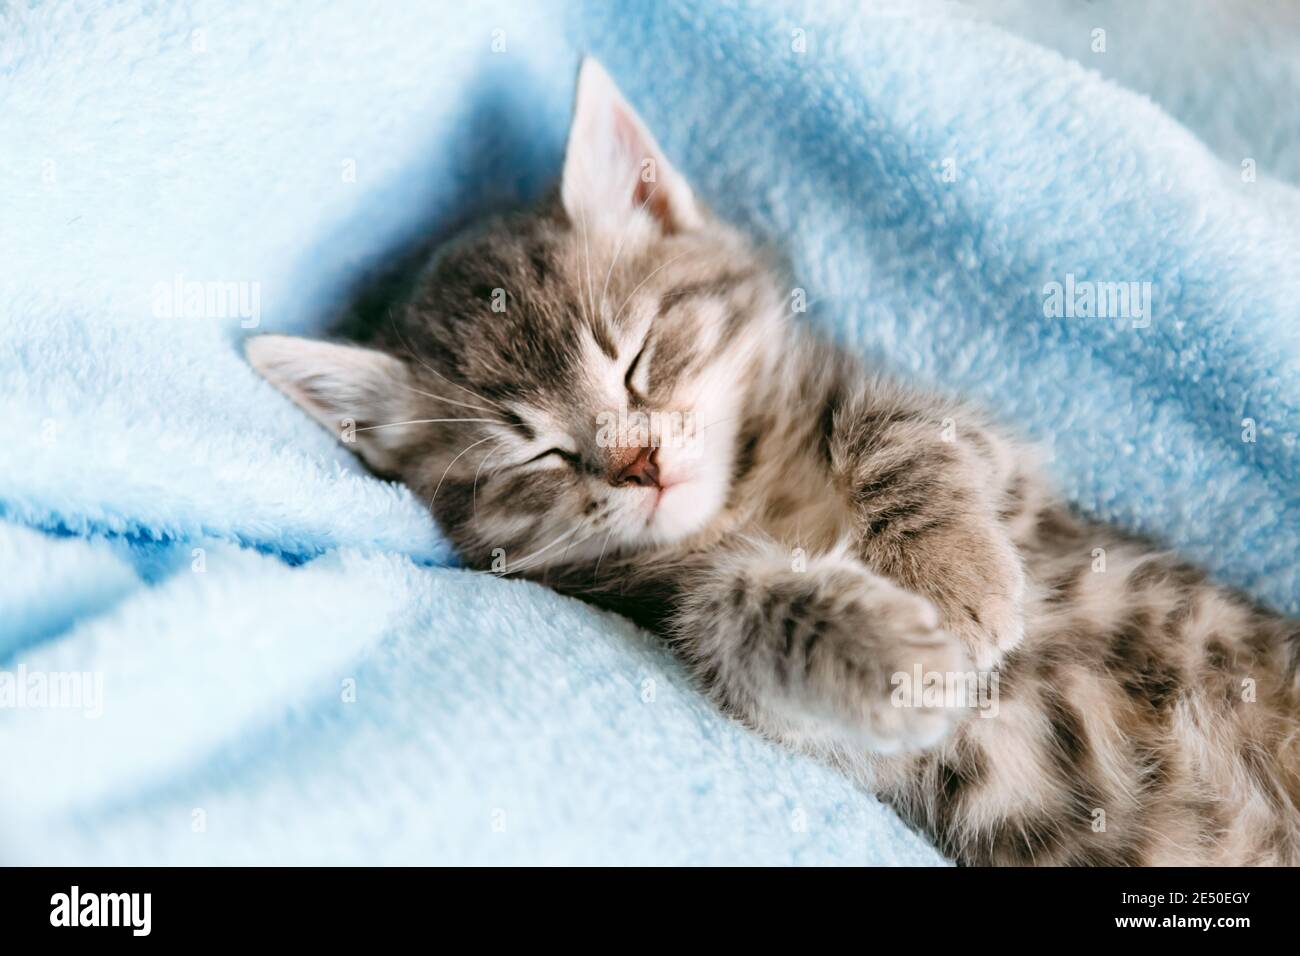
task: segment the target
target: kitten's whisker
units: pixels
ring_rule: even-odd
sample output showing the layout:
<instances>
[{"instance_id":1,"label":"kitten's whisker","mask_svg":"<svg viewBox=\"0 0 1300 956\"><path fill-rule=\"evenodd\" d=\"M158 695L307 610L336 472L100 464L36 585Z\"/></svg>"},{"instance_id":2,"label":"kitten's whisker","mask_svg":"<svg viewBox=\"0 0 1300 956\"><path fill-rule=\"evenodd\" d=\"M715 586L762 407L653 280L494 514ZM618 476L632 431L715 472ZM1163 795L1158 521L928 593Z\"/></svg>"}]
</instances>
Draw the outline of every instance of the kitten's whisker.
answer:
<instances>
[{"instance_id":1,"label":"kitten's whisker","mask_svg":"<svg viewBox=\"0 0 1300 956\"><path fill-rule=\"evenodd\" d=\"M719 377L725 374L734 374L734 364L730 362L724 365L717 365L711 366L705 376L698 384L692 397L691 406L697 405L701 396L708 390ZM739 355L740 365L744 369L757 353L759 348L756 342L751 341Z\"/></svg>"},{"instance_id":2,"label":"kitten's whisker","mask_svg":"<svg viewBox=\"0 0 1300 956\"><path fill-rule=\"evenodd\" d=\"M612 273L619 259L631 226L636 220L635 216L629 218L623 229L616 249L605 278L599 302L604 303ZM638 213L644 211L649 202L659 187L659 183L657 181L655 185L638 208ZM634 171L633 178L637 175Z\"/></svg>"},{"instance_id":3,"label":"kitten's whisker","mask_svg":"<svg viewBox=\"0 0 1300 956\"><path fill-rule=\"evenodd\" d=\"M707 429L726 422L742 418L742 415L734 415L732 416L728 416L718 419L703 426L701 426L701 430L707 430Z\"/></svg>"},{"instance_id":4,"label":"kitten's whisker","mask_svg":"<svg viewBox=\"0 0 1300 956\"><path fill-rule=\"evenodd\" d=\"M563 564L567 559L568 554L574 543L574 541L570 541L566 546L561 556L560 563ZM592 535L587 535L588 538L594 536L595 532L593 531ZM580 539L578 543L587 539Z\"/></svg>"},{"instance_id":5,"label":"kitten's whisker","mask_svg":"<svg viewBox=\"0 0 1300 956\"><path fill-rule=\"evenodd\" d=\"M535 562L538 556L544 553L562 541L570 537L581 529L581 524L576 524L573 528L556 538L549 544L527 555L518 562L513 569L516 572L527 568L531 562Z\"/></svg>"},{"instance_id":6,"label":"kitten's whisker","mask_svg":"<svg viewBox=\"0 0 1300 956\"><path fill-rule=\"evenodd\" d=\"M421 395L451 404L466 408L488 412L498 411L498 409L466 403L451 399L447 397L424 391L401 382L394 382L399 386Z\"/></svg>"},{"instance_id":7,"label":"kitten's whisker","mask_svg":"<svg viewBox=\"0 0 1300 956\"><path fill-rule=\"evenodd\" d=\"M579 281L579 290L583 298L584 316L594 332L594 305L590 300L591 291L594 291L590 269L590 253L589 240L585 208L580 208L584 249L585 268L587 279L588 291L584 292L581 287L581 281Z\"/></svg>"},{"instance_id":8,"label":"kitten's whisker","mask_svg":"<svg viewBox=\"0 0 1300 956\"><path fill-rule=\"evenodd\" d=\"M477 519L477 501L476 497L477 485L481 472L488 459L505 445L506 441L502 439L488 451L481 460L474 477L472 488L472 502L473 514Z\"/></svg>"},{"instance_id":9,"label":"kitten's whisker","mask_svg":"<svg viewBox=\"0 0 1300 956\"><path fill-rule=\"evenodd\" d=\"M421 364L430 372L443 381L466 392L479 400L484 402L498 410L509 413L509 409L504 405L478 393L468 387L452 381L422 361Z\"/></svg>"},{"instance_id":10,"label":"kitten's whisker","mask_svg":"<svg viewBox=\"0 0 1300 956\"><path fill-rule=\"evenodd\" d=\"M356 428L356 432L401 426L432 423L473 422L501 424L498 419L480 418L449 418L445 419L424 419L393 422Z\"/></svg>"},{"instance_id":11,"label":"kitten's whisker","mask_svg":"<svg viewBox=\"0 0 1300 956\"><path fill-rule=\"evenodd\" d=\"M529 562L534 562L537 557L582 529L582 523L577 523L572 529L554 540L548 545L526 556L513 568L515 572L525 569ZM587 538L594 536L594 530Z\"/></svg>"},{"instance_id":12,"label":"kitten's whisker","mask_svg":"<svg viewBox=\"0 0 1300 956\"><path fill-rule=\"evenodd\" d=\"M611 324L616 323L623 310L638 290L656 274L660 271L688 254L689 250L677 255L663 263L646 276L629 294L611 320Z\"/></svg>"},{"instance_id":13,"label":"kitten's whisker","mask_svg":"<svg viewBox=\"0 0 1300 956\"><path fill-rule=\"evenodd\" d=\"M452 386L466 392L477 399L502 411L509 411L505 407L461 384L452 381L444 376L421 359L418 352L412 348L398 326L390 307L389 312L390 323L394 331L411 356L424 368L433 375Z\"/></svg>"},{"instance_id":14,"label":"kitten's whisker","mask_svg":"<svg viewBox=\"0 0 1300 956\"><path fill-rule=\"evenodd\" d=\"M605 551L615 529L611 527L604 540L594 569L592 581L594 584L598 576Z\"/></svg>"},{"instance_id":15,"label":"kitten's whisker","mask_svg":"<svg viewBox=\"0 0 1300 956\"><path fill-rule=\"evenodd\" d=\"M429 502L429 508L432 512L434 503L442 485L448 473L458 460L473 448L490 440L496 436L489 436L471 444L461 451L449 464L441 477Z\"/></svg>"}]
</instances>

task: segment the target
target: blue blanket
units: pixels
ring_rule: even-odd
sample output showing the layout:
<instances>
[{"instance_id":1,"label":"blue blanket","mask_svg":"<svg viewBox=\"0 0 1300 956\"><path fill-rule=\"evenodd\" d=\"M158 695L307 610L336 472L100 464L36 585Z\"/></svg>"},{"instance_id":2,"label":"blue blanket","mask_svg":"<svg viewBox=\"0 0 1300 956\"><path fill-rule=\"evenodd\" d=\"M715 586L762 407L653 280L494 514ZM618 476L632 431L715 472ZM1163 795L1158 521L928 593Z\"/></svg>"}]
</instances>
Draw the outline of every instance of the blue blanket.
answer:
<instances>
[{"instance_id":1,"label":"blue blanket","mask_svg":"<svg viewBox=\"0 0 1300 956\"><path fill-rule=\"evenodd\" d=\"M373 304L389 269L478 212L533 198L557 173L579 54L599 56L693 184L721 213L786 249L814 322L899 375L976 398L1042 445L1064 490L1087 511L1165 540L1275 607L1298 610L1300 518L1300 100L1294 94L1300 23L1287 9L1218 13L1211 5L859 3L336 3L277 9L242 0L195 0L182 4L51 4L0 12L0 861L97 863L369 862L942 863L884 807L829 769L760 741L712 711L661 647L624 621L532 585L462 572L418 500L372 476L242 362L239 340L254 331L318 332Z\"/></svg>"}]
</instances>

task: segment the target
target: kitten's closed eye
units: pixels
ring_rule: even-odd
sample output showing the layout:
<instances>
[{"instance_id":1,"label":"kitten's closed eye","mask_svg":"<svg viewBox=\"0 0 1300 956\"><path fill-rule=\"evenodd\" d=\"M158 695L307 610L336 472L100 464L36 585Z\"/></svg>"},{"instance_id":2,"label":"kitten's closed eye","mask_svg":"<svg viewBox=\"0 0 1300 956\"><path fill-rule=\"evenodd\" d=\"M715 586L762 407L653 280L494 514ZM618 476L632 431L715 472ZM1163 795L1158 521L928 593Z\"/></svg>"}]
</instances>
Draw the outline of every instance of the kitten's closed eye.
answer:
<instances>
[{"instance_id":1,"label":"kitten's closed eye","mask_svg":"<svg viewBox=\"0 0 1300 956\"><path fill-rule=\"evenodd\" d=\"M579 456L575 453L559 447L552 447L518 464L523 465L535 463L553 457L561 461L570 465L575 465L579 463Z\"/></svg>"},{"instance_id":2,"label":"kitten's closed eye","mask_svg":"<svg viewBox=\"0 0 1300 956\"><path fill-rule=\"evenodd\" d=\"M634 384L634 379L646 350L648 342L648 338L636 354L629 366L624 379L625 388L630 397L638 401L645 401L643 391Z\"/></svg>"}]
</instances>

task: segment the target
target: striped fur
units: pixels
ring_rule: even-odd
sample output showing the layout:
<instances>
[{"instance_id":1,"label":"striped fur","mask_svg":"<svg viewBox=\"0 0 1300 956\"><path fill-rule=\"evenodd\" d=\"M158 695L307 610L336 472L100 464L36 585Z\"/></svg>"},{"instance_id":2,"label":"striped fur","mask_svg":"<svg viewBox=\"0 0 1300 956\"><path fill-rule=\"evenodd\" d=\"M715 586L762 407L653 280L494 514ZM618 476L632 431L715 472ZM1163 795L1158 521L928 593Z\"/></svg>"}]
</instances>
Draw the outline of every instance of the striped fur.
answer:
<instances>
[{"instance_id":1,"label":"striped fur","mask_svg":"<svg viewBox=\"0 0 1300 956\"><path fill-rule=\"evenodd\" d=\"M844 766L959 861L980 864L1300 863L1299 625L1254 604L1156 547L1075 516L1033 466L1033 454L966 405L892 385L816 336L789 314L790 294L766 255L703 210L605 76L584 69L563 184L535 209L487 221L437 254L413 299L371 351L266 339L249 350L254 363L330 428L345 418L360 429L356 450L377 470L401 479L423 497L471 566L535 579L631 617L671 642L718 705L761 733ZM899 706L900 676L920 674L971 676L994 690L995 709L959 689L941 700ZM630 484L620 476L653 444L662 488ZM629 163L627 177L591 171L610 157ZM658 414L640 431L622 423L636 412ZM657 186L635 176L650 161Z\"/></svg>"}]
</instances>

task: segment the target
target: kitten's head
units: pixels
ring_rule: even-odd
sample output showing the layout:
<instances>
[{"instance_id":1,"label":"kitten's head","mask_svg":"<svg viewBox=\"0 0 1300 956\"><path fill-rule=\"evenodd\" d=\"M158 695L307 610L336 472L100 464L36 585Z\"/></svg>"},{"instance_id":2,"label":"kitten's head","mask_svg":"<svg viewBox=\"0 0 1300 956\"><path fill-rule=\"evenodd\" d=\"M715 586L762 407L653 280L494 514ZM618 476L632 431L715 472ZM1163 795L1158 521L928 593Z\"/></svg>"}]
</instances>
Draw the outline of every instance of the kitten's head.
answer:
<instances>
[{"instance_id":1,"label":"kitten's head","mask_svg":"<svg viewBox=\"0 0 1300 956\"><path fill-rule=\"evenodd\" d=\"M353 448L376 472L401 479L422 496L470 563L526 571L679 541L705 527L726 504L742 453L737 447L748 394L769 371L783 339L784 299L764 259L736 233L708 215L599 65L588 59L582 67L560 190L533 210L488 221L440 250L380 350L276 336L250 338L246 351L254 367Z\"/></svg>"}]
</instances>

